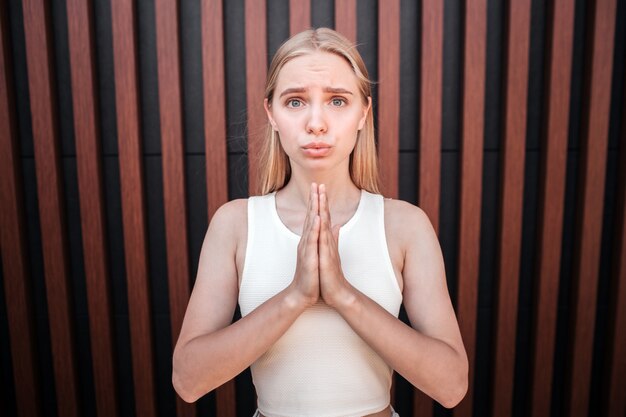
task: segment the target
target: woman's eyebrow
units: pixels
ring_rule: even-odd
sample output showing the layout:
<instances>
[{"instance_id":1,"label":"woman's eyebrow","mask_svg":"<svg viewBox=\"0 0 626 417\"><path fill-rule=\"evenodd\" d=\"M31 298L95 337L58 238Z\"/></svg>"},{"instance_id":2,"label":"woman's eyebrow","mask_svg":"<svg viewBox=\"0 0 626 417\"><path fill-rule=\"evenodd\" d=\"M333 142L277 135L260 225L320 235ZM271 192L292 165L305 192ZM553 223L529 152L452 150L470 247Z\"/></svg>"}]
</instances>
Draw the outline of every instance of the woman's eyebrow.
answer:
<instances>
[{"instance_id":1,"label":"woman's eyebrow","mask_svg":"<svg viewBox=\"0 0 626 417\"><path fill-rule=\"evenodd\" d=\"M326 87L322 90L327 93L340 94L348 94L352 95L354 94L350 91L340 87ZM307 88L299 87L292 88L288 88L281 92L280 97L290 94L299 93L303 93L307 91Z\"/></svg>"}]
</instances>

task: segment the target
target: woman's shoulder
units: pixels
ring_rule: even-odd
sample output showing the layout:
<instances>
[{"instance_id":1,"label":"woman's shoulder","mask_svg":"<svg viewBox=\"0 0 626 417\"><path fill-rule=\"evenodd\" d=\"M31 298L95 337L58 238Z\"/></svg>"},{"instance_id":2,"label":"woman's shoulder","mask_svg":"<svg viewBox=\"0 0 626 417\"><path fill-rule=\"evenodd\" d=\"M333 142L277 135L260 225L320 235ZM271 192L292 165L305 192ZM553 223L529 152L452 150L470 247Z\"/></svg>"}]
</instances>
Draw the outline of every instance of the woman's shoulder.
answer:
<instances>
[{"instance_id":1,"label":"woman's shoulder","mask_svg":"<svg viewBox=\"0 0 626 417\"><path fill-rule=\"evenodd\" d=\"M423 236L425 231L432 229L432 225L428 216L421 208L408 202L401 200L389 198L384 198L384 211L385 225L387 232L393 236L400 238L410 238L416 236Z\"/></svg>"},{"instance_id":2,"label":"woman's shoulder","mask_svg":"<svg viewBox=\"0 0 626 417\"><path fill-rule=\"evenodd\" d=\"M421 208L406 201L390 198L383 198L384 201L385 217L393 217L399 220L407 217L420 222L429 221L426 213Z\"/></svg>"},{"instance_id":3,"label":"woman's shoulder","mask_svg":"<svg viewBox=\"0 0 626 417\"><path fill-rule=\"evenodd\" d=\"M213 217L213 220L218 221L224 222L237 221L241 219L241 217L246 217L247 213L248 198L241 198L228 201L218 208Z\"/></svg>"},{"instance_id":4,"label":"woman's shoulder","mask_svg":"<svg viewBox=\"0 0 626 417\"><path fill-rule=\"evenodd\" d=\"M238 230L247 225L247 211L248 199L236 199L227 202L220 206L213 215L210 222L209 229L221 234L228 234L232 235L232 232Z\"/></svg>"}]
</instances>

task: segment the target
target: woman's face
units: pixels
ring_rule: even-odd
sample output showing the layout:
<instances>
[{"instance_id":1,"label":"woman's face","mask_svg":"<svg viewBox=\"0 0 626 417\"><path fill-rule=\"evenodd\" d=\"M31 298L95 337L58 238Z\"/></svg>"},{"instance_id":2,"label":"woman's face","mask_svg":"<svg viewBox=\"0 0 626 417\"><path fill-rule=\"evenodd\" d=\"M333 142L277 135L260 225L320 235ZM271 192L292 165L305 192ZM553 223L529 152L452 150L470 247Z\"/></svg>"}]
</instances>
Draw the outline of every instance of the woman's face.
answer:
<instances>
[{"instance_id":1,"label":"woman's face","mask_svg":"<svg viewBox=\"0 0 626 417\"><path fill-rule=\"evenodd\" d=\"M294 164L305 170L316 170L349 167L349 156L355 145L358 132L364 125L370 105L370 98L365 106L358 87L358 81L349 64L340 56L325 52L314 52L294 59L284 65L279 73L273 98L271 103L264 103L267 113L274 130L278 131L281 143L291 162L292 169L297 169Z\"/></svg>"}]
</instances>

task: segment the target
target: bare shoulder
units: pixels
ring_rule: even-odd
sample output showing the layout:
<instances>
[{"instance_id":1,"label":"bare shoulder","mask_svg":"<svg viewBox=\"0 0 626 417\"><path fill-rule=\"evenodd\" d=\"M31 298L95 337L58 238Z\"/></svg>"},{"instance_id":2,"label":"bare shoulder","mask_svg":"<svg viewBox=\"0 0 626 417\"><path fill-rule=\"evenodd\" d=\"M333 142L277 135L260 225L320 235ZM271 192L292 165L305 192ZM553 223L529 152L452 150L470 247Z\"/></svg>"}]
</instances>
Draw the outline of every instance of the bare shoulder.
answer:
<instances>
[{"instance_id":1,"label":"bare shoulder","mask_svg":"<svg viewBox=\"0 0 626 417\"><path fill-rule=\"evenodd\" d=\"M433 227L426 213L420 208L412 204L405 201L394 199L385 199L384 209L385 225L388 236L394 239L406 244L414 240L416 236L425 237L431 237L434 233Z\"/></svg>"},{"instance_id":2,"label":"bare shoulder","mask_svg":"<svg viewBox=\"0 0 626 417\"><path fill-rule=\"evenodd\" d=\"M248 199L236 199L227 202L218 208L213 217L214 221L224 222L245 220L247 216L247 209Z\"/></svg>"},{"instance_id":3,"label":"bare shoulder","mask_svg":"<svg viewBox=\"0 0 626 417\"><path fill-rule=\"evenodd\" d=\"M241 247L242 239L246 239L247 229L247 199L236 199L223 204L212 216L205 238L205 246L211 242L215 242L212 246L213 250L218 248L222 254L226 251L234 254L238 247Z\"/></svg>"}]
</instances>

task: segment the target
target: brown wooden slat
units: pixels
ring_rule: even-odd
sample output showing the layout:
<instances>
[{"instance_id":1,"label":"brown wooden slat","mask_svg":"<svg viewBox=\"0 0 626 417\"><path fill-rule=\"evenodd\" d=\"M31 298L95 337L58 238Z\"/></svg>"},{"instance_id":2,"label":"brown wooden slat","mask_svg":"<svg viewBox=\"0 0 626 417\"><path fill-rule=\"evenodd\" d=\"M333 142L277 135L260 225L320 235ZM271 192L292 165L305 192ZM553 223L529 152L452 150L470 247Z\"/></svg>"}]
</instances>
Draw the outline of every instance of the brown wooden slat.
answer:
<instances>
[{"instance_id":1,"label":"brown wooden slat","mask_svg":"<svg viewBox=\"0 0 626 417\"><path fill-rule=\"evenodd\" d=\"M437 234L439 229L441 152L442 132L442 85L443 69L442 65L443 47L443 17L444 11L443 2L436 0L424 0L421 4L421 40L420 103L419 162L418 204L427 214ZM419 390L414 390L413 416L431 416L433 412L433 400Z\"/></svg>"},{"instance_id":2,"label":"brown wooden slat","mask_svg":"<svg viewBox=\"0 0 626 417\"><path fill-rule=\"evenodd\" d=\"M311 27L311 4L310 0L290 0L289 3L290 27L290 33L292 36L298 33Z\"/></svg>"},{"instance_id":3,"label":"brown wooden slat","mask_svg":"<svg viewBox=\"0 0 626 417\"><path fill-rule=\"evenodd\" d=\"M202 29L204 104L204 115L206 163L208 210L209 220L218 208L228 200L228 187L226 133L225 67L222 1L218 0L202 0Z\"/></svg>"},{"instance_id":4,"label":"brown wooden slat","mask_svg":"<svg viewBox=\"0 0 626 417\"><path fill-rule=\"evenodd\" d=\"M182 119L182 107L178 19L179 17L178 3L170 0L156 0L155 7L157 58L162 157L164 204L165 232L166 238L169 300L172 346L176 344L182 324L190 294L187 225L185 190L184 154ZM180 396L176 396L176 404L177 416L196 416L196 405L186 403Z\"/></svg>"},{"instance_id":5,"label":"brown wooden slat","mask_svg":"<svg viewBox=\"0 0 626 417\"><path fill-rule=\"evenodd\" d=\"M518 295L522 229L527 102L531 0L518 0L509 3L508 11L506 71L505 78L505 94L504 139L501 166L502 177L500 187L499 253L497 257L496 308L494 335L494 352L492 374L492 396L491 411L493 416L512 415L517 318Z\"/></svg>"},{"instance_id":6,"label":"brown wooden slat","mask_svg":"<svg viewBox=\"0 0 626 417\"><path fill-rule=\"evenodd\" d=\"M353 43L357 43L357 21L356 17L357 9L356 0L335 0L335 30L339 32L346 37Z\"/></svg>"},{"instance_id":7,"label":"brown wooden slat","mask_svg":"<svg viewBox=\"0 0 626 417\"><path fill-rule=\"evenodd\" d=\"M115 361L107 257L101 159L96 90L94 79L95 73L91 3L85 0L67 0L68 34L71 70L78 180L81 214L81 220L92 354L97 414L101 416L111 416L118 414L118 403L115 386L116 382Z\"/></svg>"},{"instance_id":8,"label":"brown wooden slat","mask_svg":"<svg viewBox=\"0 0 626 417\"><path fill-rule=\"evenodd\" d=\"M267 120L263 106L265 81L267 70L266 13L266 0L245 0L245 26L246 66L248 129L248 139L249 191L250 195L258 193L258 155L260 155L260 147L267 124Z\"/></svg>"},{"instance_id":9,"label":"brown wooden slat","mask_svg":"<svg viewBox=\"0 0 626 417\"><path fill-rule=\"evenodd\" d=\"M379 55L378 59L379 71L379 83L378 92L379 96L378 113L378 145L381 171L382 191L389 198L398 198L399 152L399 100L400 88L399 84L400 52L400 0L391 0L379 3Z\"/></svg>"},{"instance_id":10,"label":"brown wooden slat","mask_svg":"<svg viewBox=\"0 0 626 417\"><path fill-rule=\"evenodd\" d=\"M538 230L537 262L533 317L530 397L528 402L532 417L542 417L550 414L550 409L559 283L563 221L563 207L566 166L573 37L574 13L574 0L556 0L552 6L552 21L549 25L547 60L546 83L546 123L542 157Z\"/></svg>"},{"instance_id":11,"label":"brown wooden slat","mask_svg":"<svg viewBox=\"0 0 626 417\"><path fill-rule=\"evenodd\" d=\"M208 212L209 222L217 209L228 200L227 148L226 143L227 138L226 131L225 67L223 21L223 9L221 0L202 0L202 29L204 104L204 117ZM236 411L235 382L231 380L217 389L216 394L217 412L219 416L235 417Z\"/></svg>"},{"instance_id":12,"label":"brown wooden slat","mask_svg":"<svg viewBox=\"0 0 626 417\"><path fill-rule=\"evenodd\" d=\"M63 183L56 122L56 106L53 87L52 41L48 5L43 0L24 0L23 4L24 26L34 148L44 268L48 306L48 313L58 413L64 416L78 416L80 412L80 399L78 393L72 315L72 299L69 278L70 274L62 187Z\"/></svg>"},{"instance_id":13,"label":"brown wooden slat","mask_svg":"<svg viewBox=\"0 0 626 417\"><path fill-rule=\"evenodd\" d=\"M592 51L590 57L590 70L587 97L589 97L582 146L580 176L580 195L578 210L578 229L575 249L572 303L573 310L570 325L570 362L567 368L571 377L566 379L568 391L567 406L567 416L588 416L596 309L599 273L605 185L606 163L607 157L615 24L616 0L600 0L595 3L594 21L592 25Z\"/></svg>"},{"instance_id":14,"label":"brown wooden slat","mask_svg":"<svg viewBox=\"0 0 626 417\"><path fill-rule=\"evenodd\" d=\"M438 232L440 200L440 173L442 121L442 85L443 69L442 65L443 49L443 18L444 10L443 3L439 0L423 0L421 8L421 50L420 107L419 158L419 177L418 204L428 215L435 230Z\"/></svg>"},{"instance_id":15,"label":"brown wooden slat","mask_svg":"<svg viewBox=\"0 0 626 417\"><path fill-rule=\"evenodd\" d=\"M467 0L465 6L465 18L464 55L462 136L461 151L458 257L458 290L457 309L460 328L469 360L469 387L466 397L455 410L455 416L472 416L476 329L480 236L484 123L486 33L486 0Z\"/></svg>"},{"instance_id":16,"label":"brown wooden slat","mask_svg":"<svg viewBox=\"0 0 626 417\"><path fill-rule=\"evenodd\" d=\"M609 334L605 359L604 382L605 386L603 403L606 409L602 415L613 416L626 416L626 398L623 394L623 390L626 385L626 335L623 330L626 326L626 122L626 93L623 97L624 104L622 115L622 131L620 149L619 175L617 192L615 240L613 256L613 266L610 307Z\"/></svg>"},{"instance_id":17,"label":"brown wooden slat","mask_svg":"<svg viewBox=\"0 0 626 417\"><path fill-rule=\"evenodd\" d=\"M21 417L41 415L42 410L37 365L34 314L31 296L30 274L28 265L21 173L21 166L18 150L19 145L15 119L13 79L6 2L0 2L0 127L0 168L0 253L2 261L5 301L10 343L17 414Z\"/></svg>"},{"instance_id":18,"label":"brown wooden slat","mask_svg":"<svg viewBox=\"0 0 626 417\"><path fill-rule=\"evenodd\" d=\"M152 344L153 337L151 324L147 254L147 239L144 188L137 77L137 56L134 23L136 19L133 2L113 1L111 7L116 103L122 208L128 299L129 317L136 415L141 417L157 416L155 388L154 355Z\"/></svg>"}]
</instances>

